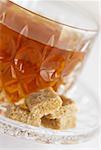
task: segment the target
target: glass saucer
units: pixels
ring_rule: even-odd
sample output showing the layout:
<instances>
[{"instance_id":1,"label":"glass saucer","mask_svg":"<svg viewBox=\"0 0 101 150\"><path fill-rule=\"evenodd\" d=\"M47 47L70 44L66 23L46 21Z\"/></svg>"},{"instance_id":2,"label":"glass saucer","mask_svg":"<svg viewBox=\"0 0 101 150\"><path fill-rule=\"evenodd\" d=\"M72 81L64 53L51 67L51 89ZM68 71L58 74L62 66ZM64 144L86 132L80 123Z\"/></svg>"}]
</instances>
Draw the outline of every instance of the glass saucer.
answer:
<instances>
[{"instance_id":1,"label":"glass saucer","mask_svg":"<svg viewBox=\"0 0 101 150\"><path fill-rule=\"evenodd\" d=\"M78 109L79 110L77 114L77 126L73 129L59 131L42 127L35 127L25 124L9 119L2 115L0 115L0 134L4 134L23 138L32 139L38 142L46 143L48 144L52 143L57 144L57 143L62 144L71 144L76 143L83 142L91 138L97 133L99 124L98 125L99 119L99 109L98 100L88 88L81 82L80 82L76 84L65 94L69 97L73 99L77 103Z\"/></svg>"}]
</instances>

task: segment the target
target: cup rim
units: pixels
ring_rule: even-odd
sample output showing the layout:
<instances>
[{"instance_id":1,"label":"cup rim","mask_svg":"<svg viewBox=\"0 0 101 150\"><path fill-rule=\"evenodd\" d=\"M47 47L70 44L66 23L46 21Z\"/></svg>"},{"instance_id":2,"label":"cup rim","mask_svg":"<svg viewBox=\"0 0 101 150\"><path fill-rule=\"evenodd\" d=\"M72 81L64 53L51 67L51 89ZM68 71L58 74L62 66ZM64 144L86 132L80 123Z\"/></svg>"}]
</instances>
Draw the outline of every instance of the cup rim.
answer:
<instances>
[{"instance_id":1,"label":"cup rim","mask_svg":"<svg viewBox=\"0 0 101 150\"><path fill-rule=\"evenodd\" d=\"M21 8L22 9L23 9L28 12L30 12L30 13L45 19L60 25L63 26L67 27L78 30L87 32L96 33L96 35L99 31L99 25L95 20L96 25L96 29L90 29L82 28L75 26L63 23L61 21L57 21L53 19L43 15L39 14L36 12L30 10L14 2L10 0L7 0L7 2L10 2L15 5Z\"/></svg>"}]
</instances>

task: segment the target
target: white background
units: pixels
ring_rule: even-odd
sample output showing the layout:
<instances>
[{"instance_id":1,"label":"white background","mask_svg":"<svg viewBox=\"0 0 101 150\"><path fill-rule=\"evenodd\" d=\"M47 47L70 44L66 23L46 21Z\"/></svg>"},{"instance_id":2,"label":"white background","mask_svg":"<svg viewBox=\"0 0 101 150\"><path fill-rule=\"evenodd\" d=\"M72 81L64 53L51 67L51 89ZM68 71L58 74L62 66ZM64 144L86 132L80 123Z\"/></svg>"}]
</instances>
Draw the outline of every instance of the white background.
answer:
<instances>
[{"instance_id":1,"label":"white background","mask_svg":"<svg viewBox=\"0 0 101 150\"><path fill-rule=\"evenodd\" d=\"M73 145L50 145L38 144L33 141L29 140L21 139L15 139L17 138L1 135L0 136L0 150L4 150L7 149L8 150L15 149L13 150L18 149L24 150L22 149L45 150L80 150L100 150L100 143L99 141L101 137L100 138L100 134L99 134L91 140L87 142L79 144ZM82 71L80 78L83 79L81 80L87 84L87 85L97 96L98 98L98 89L100 78L99 80L98 75L100 72L99 68L100 54L99 49L101 48L100 43L101 42L100 39L97 39L95 43L91 53L88 60L87 59L86 66L84 68L83 73ZM94 16L97 20L98 22L98 10L100 6L99 5L97 1L77 1L79 4L80 5L84 7L90 11Z\"/></svg>"}]
</instances>

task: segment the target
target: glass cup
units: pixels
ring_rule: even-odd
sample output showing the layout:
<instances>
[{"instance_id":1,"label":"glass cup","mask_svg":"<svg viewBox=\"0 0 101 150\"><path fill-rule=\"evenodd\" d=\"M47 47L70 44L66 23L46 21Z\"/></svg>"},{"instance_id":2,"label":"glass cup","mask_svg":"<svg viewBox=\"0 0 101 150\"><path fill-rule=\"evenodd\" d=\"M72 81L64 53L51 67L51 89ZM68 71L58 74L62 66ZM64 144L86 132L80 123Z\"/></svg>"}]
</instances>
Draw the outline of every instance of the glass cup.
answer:
<instances>
[{"instance_id":1,"label":"glass cup","mask_svg":"<svg viewBox=\"0 0 101 150\"><path fill-rule=\"evenodd\" d=\"M85 13L79 8L74 6L71 1L67 3L60 1L29 1L31 2L15 1L20 3L16 4L10 1L0 1L0 63L0 85L2 93L6 93L3 95L6 95L1 104L8 102L16 103L23 99L31 93L48 87L52 87L58 93L66 96L73 90L72 86L77 78L79 73L83 67L83 66L97 34L98 32L98 26L92 17ZM73 138L75 136L77 141L81 140L83 135L76 136L77 133L84 134L83 129L79 133L78 128L82 127L79 122L76 133L74 129L74 136L67 131L67 137L71 137L70 139L64 140L64 143L75 142ZM83 92L81 91L86 89L79 89L79 93L73 97L73 93L71 97L79 99L79 94ZM78 105L82 106L84 100L84 93L83 96L83 100L79 100ZM87 98L89 97L88 94L86 94ZM85 117L83 122L86 122ZM84 114L87 115L87 112ZM84 112L80 113L83 114ZM91 98L88 99L91 100ZM70 132L73 133L73 131ZM85 137L82 138L85 139Z\"/></svg>"}]
</instances>

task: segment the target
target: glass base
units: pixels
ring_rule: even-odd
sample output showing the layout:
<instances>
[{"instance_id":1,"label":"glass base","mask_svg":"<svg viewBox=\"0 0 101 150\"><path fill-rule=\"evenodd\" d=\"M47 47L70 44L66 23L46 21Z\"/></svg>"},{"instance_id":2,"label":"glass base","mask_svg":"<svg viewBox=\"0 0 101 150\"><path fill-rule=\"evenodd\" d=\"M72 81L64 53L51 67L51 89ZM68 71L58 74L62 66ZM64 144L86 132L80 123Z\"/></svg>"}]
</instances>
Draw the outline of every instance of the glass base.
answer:
<instances>
[{"instance_id":1,"label":"glass base","mask_svg":"<svg viewBox=\"0 0 101 150\"><path fill-rule=\"evenodd\" d=\"M64 95L68 95L68 97L72 98L76 102L78 107L77 120L77 126L73 129L59 131L42 127L35 127L25 124L12 120L7 118L2 115L0 115L0 134L12 135L12 136L25 138L30 139L32 139L38 142L47 143L47 144L51 143L58 144L56 143L63 144L71 144L76 143L83 142L90 139L91 138L97 133L98 129L99 115L98 100L93 94L85 85L81 83L78 83L73 86L71 90L67 91L69 92Z\"/></svg>"}]
</instances>

